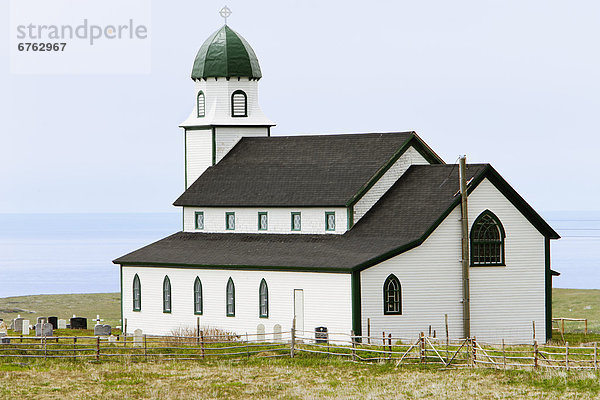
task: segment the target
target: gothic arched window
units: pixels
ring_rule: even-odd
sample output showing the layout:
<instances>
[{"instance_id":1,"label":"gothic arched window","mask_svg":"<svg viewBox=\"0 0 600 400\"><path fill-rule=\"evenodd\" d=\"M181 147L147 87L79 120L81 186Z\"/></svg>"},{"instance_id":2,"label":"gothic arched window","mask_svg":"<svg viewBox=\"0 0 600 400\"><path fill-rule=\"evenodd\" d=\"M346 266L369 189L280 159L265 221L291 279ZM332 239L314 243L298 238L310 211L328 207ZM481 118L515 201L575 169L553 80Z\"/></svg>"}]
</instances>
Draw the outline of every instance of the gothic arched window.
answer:
<instances>
[{"instance_id":1,"label":"gothic arched window","mask_svg":"<svg viewBox=\"0 0 600 400\"><path fill-rule=\"evenodd\" d=\"M473 224L470 237L471 257L471 265L478 266L499 266L504 265L505 260L504 253L504 243L505 233L502 225L498 218L491 211L486 210L477 217Z\"/></svg>"},{"instance_id":2,"label":"gothic arched window","mask_svg":"<svg viewBox=\"0 0 600 400\"><path fill-rule=\"evenodd\" d=\"M194 313L200 315L203 313L203 304L202 289L202 285L200 280L197 276L194 283Z\"/></svg>"},{"instance_id":3,"label":"gothic arched window","mask_svg":"<svg viewBox=\"0 0 600 400\"><path fill-rule=\"evenodd\" d=\"M259 290L259 317L264 318L268 318L269 305L268 304L268 287L265 279L262 279L260 283Z\"/></svg>"},{"instance_id":4,"label":"gothic arched window","mask_svg":"<svg viewBox=\"0 0 600 400\"><path fill-rule=\"evenodd\" d=\"M171 311L171 285L168 276L165 276L163 283L163 312L166 313L170 313Z\"/></svg>"},{"instance_id":5,"label":"gothic arched window","mask_svg":"<svg viewBox=\"0 0 600 400\"><path fill-rule=\"evenodd\" d=\"M230 277L227 283L226 292L226 315L229 316L235 316L235 288L234 283L231 277Z\"/></svg>"},{"instance_id":6,"label":"gothic arched window","mask_svg":"<svg viewBox=\"0 0 600 400\"><path fill-rule=\"evenodd\" d=\"M241 90L237 90L233 92L231 100L231 105L232 117L247 117L247 96L245 92Z\"/></svg>"},{"instance_id":7,"label":"gothic arched window","mask_svg":"<svg viewBox=\"0 0 600 400\"><path fill-rule=\"evenodd\" d=\"M136 273L133 280L133 311L140 311L141 309L141 285L139 277Z\"/></svg>"},{"instance_id":8,"label":"gothic arched window","mask_svg":"<svg viewBox=\"0 0 600 400\"><path fill-rule=\"evenodd\" d=\"M402 315L401 290L401 286L400 282L396 276L391 273L387 278L384 283L383 291L384 303L384 315Z\"/></svg>"}]
</instances>

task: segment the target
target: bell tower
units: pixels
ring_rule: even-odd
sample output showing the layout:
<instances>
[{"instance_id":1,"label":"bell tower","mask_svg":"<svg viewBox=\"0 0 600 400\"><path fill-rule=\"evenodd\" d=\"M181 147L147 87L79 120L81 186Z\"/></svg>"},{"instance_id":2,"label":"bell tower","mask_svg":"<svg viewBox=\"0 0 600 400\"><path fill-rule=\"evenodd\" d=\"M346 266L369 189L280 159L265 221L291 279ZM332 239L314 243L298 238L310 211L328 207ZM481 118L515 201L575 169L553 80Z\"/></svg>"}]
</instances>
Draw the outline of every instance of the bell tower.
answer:
<instances>
[{"instance_id":1,"label":"bell tower","mask_svg":"<svg viewBox=\"0 0 600 400\"><path fill-rule=\"evenodd\" d=\"M194 61L191 77L194 82L194 106L190 115L180 126L184 131L185 153L185 181L186 189L209 167L218 163L243 136L270 136L270 128L275 124L265 116L260 108L258 100L258 82L262 76L258 60L253 50L245 39L226 24L207 39L199 50Z\"/></svg>"}]
</instances>

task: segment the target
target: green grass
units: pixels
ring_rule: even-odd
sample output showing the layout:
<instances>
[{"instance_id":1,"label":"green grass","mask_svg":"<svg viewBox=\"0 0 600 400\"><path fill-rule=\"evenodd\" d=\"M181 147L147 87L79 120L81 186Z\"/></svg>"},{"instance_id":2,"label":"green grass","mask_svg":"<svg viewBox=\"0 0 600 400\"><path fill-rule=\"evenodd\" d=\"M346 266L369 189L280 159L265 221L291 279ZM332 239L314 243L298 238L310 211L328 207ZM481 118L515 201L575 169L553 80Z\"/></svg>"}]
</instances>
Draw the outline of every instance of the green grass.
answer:
<instances>
[{"instance_id":1,"label":"green grass","mask_svg":"<svg viewBox=\"0 0 600 400\"><path fill-rule=\"evenodd\" d=\"M61 319L69 320L74 314L80 316L88 318L88 327L93 327L95 323L93 320L98 314L105 324L109 324L113 327L120 325L120 293L100 293L98 294L77 294L43 295L24 296L0 298L0 318L4 319L8 324L20 314L23 318L30 320L30 323L35 324L37 317L43 317L56 316Z\"/></svg>"},{"instance_id":2,"label":"green grass","mask_svg":"<svg viewBox=\"0 0 600 400\"><path fill-rule=\"evenodd\" d=\"M588 332L591 332L600 334L600 290L566 289L553 289L553 317L578 318L588 318ZM565 330L571 332L583 332L584 328L584 324L579 322L565 322Z\"/></svg>"},{"instance_id":3,"label":"green grass","mask_svg":"<svg viewBox=\"0 0 600 400\"><path fill-rule=\"evenodd\" d=\"M481 369L444 369L418 366L407 366L396 368L391 364L360 364L334 359L327 360L310 358L296 359L283 358L267 360L253 359L245 361L194 361L133 363L111 361L98 363L62 361L37 362L0 366L0 394L3 398L110 399L114 398L207 399L244 399L248 398L309 399L373 399L377 398L394 399L540 399L596 399L600 394L600 376L596 373L543 370L535 371L505 371Z\"/></svg>"}]
</instances>

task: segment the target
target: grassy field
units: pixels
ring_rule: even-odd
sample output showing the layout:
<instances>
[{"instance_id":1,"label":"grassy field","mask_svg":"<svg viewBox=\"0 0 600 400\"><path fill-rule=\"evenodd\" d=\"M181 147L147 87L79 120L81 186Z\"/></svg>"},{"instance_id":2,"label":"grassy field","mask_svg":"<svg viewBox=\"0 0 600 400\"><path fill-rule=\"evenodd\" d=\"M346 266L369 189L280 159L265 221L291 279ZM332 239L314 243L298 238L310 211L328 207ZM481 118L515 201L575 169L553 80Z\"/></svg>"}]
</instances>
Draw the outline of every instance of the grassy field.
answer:
<instances>
[{"instance_id":1,"label":"grassy field","mask_svg":"<svg viewBox=\"0 0 600 400\"><path fill-rule=\"evenodd\" d=\"M588 318L588 330L595 333L600 334L600 290L563 289L553 289L553 317L584 318ZM585 324L572 322L566 325L569 331L578 331L582 332Z\"/></svg>"},{"instance_id":2,"label":"grassy field","mask_svg":"<svg viewBox=\"0 0 600 400\"><path fill-rule=\"evenodd\" d=\"M60 360L11 362L0 360L0 394L4 398L79 399L105 398L220 399L270 398L297 399L313 398L328 399L364 398L409 399L425 398L432 399L600 399L600 374L590 371L558 371L550 370L520 371L481 369L445 369L438 366L403 366L396 368L390 364L359 364L339 359L309 357L294 358L205 361L147 362L135 362L130 358L100 362ZM0 317L9 320L19 314L35 322L35 317L55 315L66 319L74 314L92 319L97 314L114 326L120 324L120 297L118 293L101 294L45 295L4 298L0 300ZM600 339L600 290L555 289L553 293L553 311L555 316L589 318L589 329L597 334L585 337L586 341ZM566 336L571 343L578 342L576 332ZM570 331L575 332L583 328L574 324L566 326Z\"/></svg>"},{"instance_id":3,"label":"grassy field","mask_svg":"<svg viewBox=\"0 0 600 400\"><path fill-rule=\"evenodd\" d=\"M598 373L586 372L533 371L501 371L474 369L457 369L443 370L438 368L412 367L395 368L387 364L366 365L337 360L286 359L252 360L246 361L134 363L104 362L100 363L42 362L27 364L0 364L0 394L4 398L85 399L109 398L194 399L244 399L248 398L317 399L416 399L420 398L439 399L597 399L600 394L600 382Z\"/></svg>"},{"instance_id":4,"label":"grassy field","mask_svg":"<svg viewBox=\"0 0 600 400\"><path fill-rule=\"evenodd\" d=\"M109 324L114 327L120 325L120 293L101 293L99 294L78 294L44 295L25 296L0 298L0 318L2 318L8 323L19 315L25 319L29 319L33 325L38 317L43 317L56 316L59 318L69 320L74 314L80 316L88 318L88 327L92 327L96 323L91 321L98 315L103 319L105 324Z\"/></svg>"}]
</instances>

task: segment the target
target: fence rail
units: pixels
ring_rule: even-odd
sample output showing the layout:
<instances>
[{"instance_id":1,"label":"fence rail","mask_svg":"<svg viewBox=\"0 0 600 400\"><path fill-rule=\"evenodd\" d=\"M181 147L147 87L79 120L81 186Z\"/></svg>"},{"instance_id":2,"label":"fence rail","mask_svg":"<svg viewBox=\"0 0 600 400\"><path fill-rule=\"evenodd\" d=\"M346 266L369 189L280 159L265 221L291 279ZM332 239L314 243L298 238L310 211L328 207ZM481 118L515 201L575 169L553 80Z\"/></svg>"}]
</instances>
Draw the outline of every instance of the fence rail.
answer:
<instances>
[{"instance_id":1,"label":"fence rail","mask_svg":"<svg viewBox=\"0 0 600 400\"><path fill-rule=\"evenodd\" d=\"M532 344L512 345L479 343L475 337L458 340L453 340L428 337L422 333L415 338L394 337L390 334L379 337L359 336L341 333L330 333L318 336L313 332L297 331L293 328L287 332L235 335L204 335L201 330L198 336L132 336L128 335L116 337L85 336L31 337L26 336L2 337L0 344L0 360L25 359L30 358L39 359L103 360L127 357L138 360L197 360L221 358L231 359L310 356L319 357L338 357L357 362L393 362L397 366L405 364L437 364L445 367L462 366L503 369L512 368L544 368L574 370L598 370L598 343L588 346L559 346L540 344L535 340Z\"/></svg>"}]
</instances>

